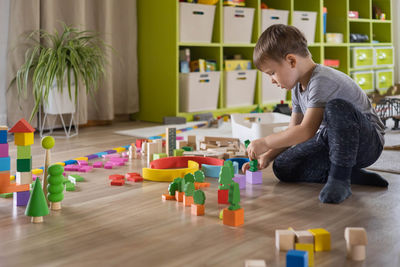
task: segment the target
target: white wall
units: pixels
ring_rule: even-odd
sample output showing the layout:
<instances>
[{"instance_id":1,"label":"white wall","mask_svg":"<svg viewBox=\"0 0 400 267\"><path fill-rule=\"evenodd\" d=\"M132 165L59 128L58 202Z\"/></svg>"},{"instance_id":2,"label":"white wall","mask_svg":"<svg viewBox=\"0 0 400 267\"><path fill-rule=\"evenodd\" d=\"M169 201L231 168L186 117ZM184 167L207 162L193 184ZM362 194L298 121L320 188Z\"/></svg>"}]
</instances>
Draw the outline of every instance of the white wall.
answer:
<instances>
[{"instance_id":1,"label":"white wall","mask_svg":"<svg viewBox=\"0 0 400 267\"><path fill-rule=\"evenodd\" d=\"M6 74L7 48L8 34L9 16L10 0L0 0L0 125L7 125L7 115L6 97L5 95L7 87L6 80Z\"/></svg>"},{"instance_id":2,"label":"white wall","mask_svg":"<svg viewBox=\"0 0 400 267\"><path fill-rule=\"evenodd\" d=\"M393 28L394 36L395 56L395 81L396 83L400 83L400 0L393 0L393 13L392 11L393 19Z\"/></svg>"}]
</instances>

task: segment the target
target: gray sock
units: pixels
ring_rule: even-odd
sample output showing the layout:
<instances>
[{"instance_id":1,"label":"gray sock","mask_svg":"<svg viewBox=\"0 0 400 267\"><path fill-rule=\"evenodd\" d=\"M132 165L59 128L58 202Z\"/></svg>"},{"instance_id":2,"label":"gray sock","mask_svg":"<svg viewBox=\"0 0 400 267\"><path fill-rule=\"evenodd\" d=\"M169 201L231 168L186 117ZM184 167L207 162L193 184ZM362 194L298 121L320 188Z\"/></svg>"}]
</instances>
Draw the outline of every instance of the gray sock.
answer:
<instances>
[{"instance_id":1,"label":"gray sock","mask_svg":"<svg viewBox=\"0 0 400 267\"><path fill-rule=\"evenodd\" d=\"M335 179L330 176L329 178L328 176L328 181L323 188L320 193L319 198L321 202L326 203L338 204L342 202L346 199L352 194L351 189L350 181L342 180Z\"/></svg>"}]
</instances>

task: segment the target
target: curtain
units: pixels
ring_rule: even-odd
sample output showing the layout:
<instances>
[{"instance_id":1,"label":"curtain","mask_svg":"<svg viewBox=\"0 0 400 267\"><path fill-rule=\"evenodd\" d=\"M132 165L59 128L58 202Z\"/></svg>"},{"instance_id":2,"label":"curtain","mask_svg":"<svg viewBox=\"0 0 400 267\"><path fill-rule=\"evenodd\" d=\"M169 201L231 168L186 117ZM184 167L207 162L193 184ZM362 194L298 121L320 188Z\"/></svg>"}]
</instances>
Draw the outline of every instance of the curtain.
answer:
<instances>
[{"instance_id":1,"label":"curtain","mask_svg":"<svg viewBox=\"0 0 400 267\"><path fill-rule=\"evenodd\" d=\"M1 0L0 3L0 125L7 125L7 118L6 113L7 115L6 91L7 86L5 76L6 78L6 70L7 62L6 57L7 53L8 31L9 12L10 0Z\"/></svg>"},{"instance_id":2,"label":"curtain","mask_svg":"<svg viewBox=\"0 0 400 267\"><path fill-rule=\"evenodd\" d=\"M15 75L17 70L24 61L25 47L16 46L21 42L21 34L38 29L42 29L53 32L56 28L60 33L62 27L60 21L78 28L99 32L105 43L112 46L115 52L108 51L108 63L105 75L93 100L91 96L86 96L85 90L80 90L79 97L79 123L84 124L89 120L112 120L116 114L130 114L139 111L139 104L137 70L137 53L136 0L67 0L14 0L11 1L9 34L8 83ZM34 104L31 99L21 101L22 110L17 109L18 103L18 97L14 86L7 93L7 102L11 104L8 109L8 121L11 126L22 117L28 118ZM31 123L36 126L36 121ZM15 47L14 51L9 49Z\"/></svg>"}]
</instances>

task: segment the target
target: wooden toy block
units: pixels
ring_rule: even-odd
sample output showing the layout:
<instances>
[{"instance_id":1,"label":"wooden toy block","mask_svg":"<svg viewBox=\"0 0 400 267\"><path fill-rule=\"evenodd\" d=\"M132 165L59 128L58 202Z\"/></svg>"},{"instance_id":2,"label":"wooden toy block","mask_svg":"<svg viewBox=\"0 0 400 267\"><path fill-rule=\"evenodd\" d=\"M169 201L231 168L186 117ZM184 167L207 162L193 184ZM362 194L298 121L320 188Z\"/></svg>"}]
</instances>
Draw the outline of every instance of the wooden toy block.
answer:
<instances>
[{"instance_id":1,"label":"wooden toy block","mask_svg":"<svg viewBox=\"0 0 400 267\"><path fill-rule=\"evenodd\" d=\"M9 171L10 169L10 157L1 157L0 160L0 171Z\"/></svg>"},{"instance_id":2,"label":"wooden toy block","mask_svg":"<svg viewBox=\"0 0 400 267\"><path fill-rule=\"evenodd\" d=\"M245 189L246 187L246 175L239 174L235 174L234 178L232 180L237 183L239 184L239 189Z\"/></svg>"},{"instance_id":3,"label":"wooden toy block","mask_svg":"<svg viewBox=\"0 0 400 267\"><path fill-rule=\"evenodd\" d=\"M191 206L191 214L194 215L199 216L203 216L205 213L205 205L193 204Z\"/></svg>"},{"instance_id":4,"label":"wooden toy block","mask_svg":"<svg viewBox=\"0 0 400 267\"><path fill-rule=\"evenodd\" d=\"M57 162L53 164L57 164L60 165L64 167L66 164L63 162Z\"/></svg>"},{"instance_id":5,"label":"wooden toy block","mask_svg":"<svg viewBox=\"0 0 400 267\"><path fill-rule=\"evenodd\" d=\"M75 179L76 182L82 182L84 181L84 177L83 177L79 175L73 174L74 175L69 175L68 178L70 181L72 178Z\"/></svg>"},{"instance_id":6,"label":"wooden toy block","mask_svg":"<svg viewBox=\"0 0 400 267\"><path fill-rule=\"evenodd\" d=\"M173 154L173 156L183 156L184 152L184 150L182 149L174 149Z\"/></svg>"},{"instance_id":7,"label":"wooden toy block","mask_svg":"<svg viewBox=\"0 0 400 267\"><path fill-rule=\"evenodd\" d=\"M32 172L16 172L16 183L19 184L31 184L33 180L32 179Z\"/></svg>"},{"instance_id":8,"label":"wooden toy block","mask_svg":"<svg viewBox=\"0 0 400 267\"><path fill-rule=\"evenodd\" d=\"M115 158L120 158L121 156L121 155L117 153L112 153L114 154L104 154L103 153L102 158L108 159Z\"/></svg>"},{"instance_id":9,"label":"wooden toy block","mask_svg":"<svg viewBox=\"0 0 400 267\"><path fill-rule=\"evenodd\" d=\"M311 229L307 230L310 231L314 236L314 247L315 251L330 251L331 247L331 240L330 233L326 230L322 228L318 228L316 229Z\"/></svg>"},{"instance_id":10,"label":"wooden toy block","mask_svg":"<svg viewBox=\"0 0 400 267\"><path fill-rule=\"evenodd\" d=\"M125 178L128 178L141 177L141 174L139 173L132 172L134 173L127 173L125 174Z\"/></svg>"},{"instance_id":11,"label":"wooden toy block","mask_svg":"<svg viewBox=\"0 0 400 267\"><path fill-rule=\"evenodd\" d=\"M246 182L250 184L262 184L262 172L260 171L250 172L252 171L246 170Z\"/></svg>"},{"instance_id":12,"label":"wooden toy block","mask_svg":"<svg viewBox=\"0 0 400 267\"><path fill-rule=\"evenodd\" d=\"M164 152L162 150L163 144L162 146L163 142L162 139L157 139L153 141L157 144L156 153L160 153Z\"/></svg>"},{"instance_id":13,"label":"wooden toy block","mask_svg":"<svg viewBox=\"0 0 400 267\"><path fill-rule=\"evenodd\" d=\"M348 258L356 261L360 261L365 260L366 256L366 246L368 242L367 238L367 234L365 229L361 227L346 227L345 230L344 235L346 243L347 256Z\"/></svg>"},{"instance_id":14,"label":"wooden toy block","mask_svg":"<svg viewBox=\"0 0 400 267\"><path fill-rule=\"evenodd\" d=\"M104 164L104 168L107 169L113 169L114 164L108 162Z\"/></svg>"},{"instance_id":15,"label":"wooden toy block","mask_svg":"<svg viewBox=\"0 0 400 267\"><path fill-rule=\"evenodd\" d=\"M64 168L65 171L77 171L79 170L79 166L77 165L66 165Z\"/></svg>"},{"instance_id":16,"label":"wooden toy block","mask_svg":"<svg viewBox=\"0 0 400 267\"><path fill-rule=\"evenodd\" d=\"M68 191L75 191L76 189L75 184L71 182L67 182L65 185L65 190Z\"/></svg>"},{"instance_id":17,"label":"wooden toy block","mask_svg":"<svg viewBox=\"0 0 400 267\"><path fill-rule=\"evenodd\" d=\"M167 194L162 194L162 200L177 200L174 198L176 197L168 194Z\"/></svg>"},{"instance_id":18,"label":"wooden toy block","mask_svg":"<svg viewBox=\"0 0 400 267\"><path fill-rule=\"evenodd\" d=\"M8 143L2 144L1 142L0 144L0 158L8 157L9 155L9 147Z\"/></svg>"},{"instance_id":19,"label":"wooden toy block","mask_svg":"<svg viewBox=\"0 0 400 267\"><path fill-rule=\"evenodd\" d=\"M288 251L294 249L295 239L295 235L293 231L289 230L276 230L275 233L275 243L277 250L282 251Z\"/></svg>"},{"instance_id":20,"label":"wooden toy block","mask_svg":"<svg viewBox=\"0 0 400 267\"><path fill-rule=\"evenodd\" d=\"M166 128L166 152L170 158L171 157L173 156L173 151L176 147L176 128Z\"/></svg>"},{"instance_id":21,"label":"wooden toy block","mask_svg":"<svg viewBox=\"0 0 400 267\"><path fill-rule=\"evenodd\" d=\"M229 204L228 200L229 196L229 189L218 189L218 204Z\"/></svg>"},{"instance_id":22,"label":"wooden toy block","mask_svg":"<svg viewBox=\"0 0 400 267\"><path fill-rule=\"evenodd\" d=\"M126 150L124 147L116 147L118 148L114 148L112 149L118 152L116 153L120 153Z\"/></svg>"},{"instance_id":23,"label":"wooden toy block","mask_svg":"<svg viewBox=\"0 0 400 267\"><path fill-rule=\"evenodd\" d=\"M109 175L109 179L112 180L124 180L125 178L125 176L124 175L116 174L112 174L114 175Z\"/></svg>"},{"instance_id":24,"label":"wooden toy block","mask_svg":"<svg viewBox=\"0 0 400 267\"><path fill-rule=\"evenodd\" d=\"M4 127L2 128L4 129L0 130L0 144L7 144L7 131L8 133L7 129L9 128L1 126L0 127Z\"/></svg>"},{"instance_id":25,"label":"wooden toy block","mask_svg":"<svg viewBox=\"0 0 400 267\"><path fill-rule=\"evenodd\" d=\"M3 193L5 194L0 194L0 198L13 198L13 193Z\"/></svg>"},{"instance_id":26,"label":"wooden toy block","mask_svg":"<svg viewBox=\"0 0 400 267\"><path fill-rule=\"evenodd\" d=\"M33 174L32 175L32 180L34 181L39 177Z\"/></svg>"},{"instance_id":27,"label":"wooden toy block","mask_svg":"<svg viewBox=\"0 0 400 267\"><path fill-rule=\"evenodd\" d=\"M314 267L314 246L315 245L311 244L296 243L295 246L295 250L306 251L308 252L308 266L312 267L313 265Z\"/></svg>"},{"instance_id":28,"label":"wooden toy block","mask_svg":"<svg viewBox=\"0 0 400 267\"><path fill-rule=\"evenodd\" d=\"M32 133L15 133L14 136L14 141L15 145L20 146L28 146L33 144L34 142L34 134Z\"/></svg>"},{"instance_id":29,"label":"wooden toy block","mask_svg":"<svg viewBox=\"0 0 400 267\"><path fill-rule=\"evenodd\" d=\"M41 169L33 169L32 172L33 174L38 175L42 174L43 172L43 170Z\"/></svg>"},{"instance_id":30,"label":"wooden toy block","mask_svg":"<svg viewBox=\"0 0 400 267\"><path fill-rule=\"evenodd\" d=\"M88 166L88 162L83 160L78 160L78 165L83 166Z\"/></svg>"},{"instance_id":31,"label":"wooden toy block","mask_svg":"<svg viewBox=\"0 0 400 267\"><path fill-rule=\"evenodd\" d=\"M307 267L308 265L308 253L307 251L289 250L287 254L286 255L286 266L289 267Z\"/></svg>"},{"instance_id":32,"label":"wooden toy block","mask_svg":"<svg viewBox=\"0 0 400 267\"><path fill-rule=\"evenodd\" d=\"M28 203L30 196L30 191L28 190L29 191L15 192L14 195L14 199L16 202L16 206L26 206Z\"/></svg>"},{"instance_id":33,"label":"wooden toy block","mask_svg":"<svg viewBox=\"0 0 400 267\"><path fill-rule=\"evenodd\" d=\"M300 231L295 231L293 230L296 236L295 241L296 239L296 243L309 244L314 244L314 235L310 233L310 232L306 230Z\"/></svg>"},{"instance_id":34,"label":"wooden toy block","mask_svg":"<svg viewBox=\"0 0 400 267\"><path fill-rule=\"evenodd\" d=\"M147 143L147 166L150 166L150 162L153 161L153 153L154 155L157 151L157 144L152 142L153 143Z\"/></svg>"},{"instance_id":35,"label":"wooden toy block","mask_svg":"<svg viewBox=\"0 0 400 267\"><path fill-rule=\"evenodd\" d=\"M112 186L121 186L125 184L125 180L112 180L111 183Z\"/></svg>"},{"instance_id":36,"label":"wooden toy block","mask_svg":"<svg viewBox=\"0 0 400 267\"><path fill-rule=\"evenodd\" d=\"M196 136L194 135L189 135L187 138L187 145L193 148L193 150L197 150L197 148L196 143L197 145Z\"/></svg>"},{"instance_id":37,"label":"wooden toy block","mask_svg":"<svg viewBox=\"0 0 400 267\"><path fill-rule=\"evenodd\" d=\"M175 194L176 201L181 202L183 202L184 196L184 192L182 192L176 191Z\"/></svg>"},{"instance_id":38,"label":"wooden toy block","mask_svg":"<svg viewBox=\"0 0 400 267\"><path fill-rule=\"evenodd\" d=\"M206 164L202 164L201 169L203 171L205 176L208 177L219 178L219 174L221 170L221 166L212 165Z\"/></svg>"},{"instance_id":39,"label":"wooden toy block","mask_svg":"<svg viewBox=\"0 0 400 267\"><path fill-rule=\"evenodd\" d=\"M95 154L91 154L91 155L84 156L88 158L88 160L90 160L94 159L99 158L99 156Z\"/></svg>"},{"instance_id":40,"label":"wooden toy block","mask_svg":"<svg viewBox=\"0 0 400 267\"><path fill-rule=\"evenodd\" d=\"M193 204L194 204L193 196L188 196L184 195L183 200L183 202L184 206L189 207Z\"/></svg>"},{"instance_id":41,"label":"wooden toy block","mask_svg":"<svg viewBox=\"0 0 400 267\"><path fill-rule=\"evenodd\" d=\"M169 156L165 153L155 153L157 154L153 154L153 160L155 160L167 157Z\"/></svg>"},{"instance_id":42,"label":"wooden toy block","mask_svg":"<svg viewBox=\"0 0 400 267\"><path fill-rule=\"evenodd\" d=\"M31 157L31 146L29 145L27 146L17 146L17 159L30 159Z\"/></svg>"},{"instance_id":43,"label":"wooden toy block","mask_svg":"<svg viewBox=\"0 0 400 267\"><path fill-rule=\"evenodd\" d=\"M8 131L11 133L32 133L36 130L23 118L22 118Z\"/></svg>"},{"instance_id":44,"label":"wooden toy block","mask_svg":"<svg viewBox=\"0 0 400 267\"><path fill-rule=\"evenodd\" d=\"M74 158L74 160L78 162L79 161L88 161L88 158L86 157L77 157L79 158Z\"/></svg>"},{"instance_id":45,"label":"wooden toy block","mask_svg":"<svg viewBox=\"0 0 400 267\"><path fill-rule=\"evenodd\" d=\"M89 172L94 168L91 166L81 166L78 171L81 172Z\"/></svg>"},{"instance_id":46,"label":"wooden toy block","mask_svg":"<svg viewBox=\"0 0 400 267\"><path fill-rule=\"evenodd\" d=\"M139 176L134 176L136 177L131 177L127 178L128 181L137 182L143 182L144 178L143 180L143 177Z\"/></svg>"},{"instance_id":47,"label":"wooden toy block","mask_svg":"<svg viewBox=\"0 0 400 267\"><path fill-rule=\"evenodd\" d=\"M204 187L210 187L210 183L205 182L199 183L201 182L196 182L194 183L195 187L196 190Z\"/></svg>"},{"instance_id":48,"label":"wooden toy block","mask_svg":"<svg viewBox=\"0 0 400 267\"><path fill-rule=\"evenodd\" d=\"M10 181L14 181L15 180L15 176L13 175L10 176Z\"/></svg>"},{"instance_id":49,"label":"wooden toy block","mask_svg":"<svg viewBox=\"0 0 400 267\"><path fill-rule=\"evenodd\" d=\"M177 140L176 143L176 148L178 149L182 149L183 147L188 145L188 142L183 140Z\"/></svg>"},{"instance_id":50,"label":"wooden toy block","mask_svg":"<svg viewBox=\"0 0 400 267\"><path fill-rule=\"evenodd\" d=\"M241 225L244 224L244 209L242 208L235 210L229 210L228 208L224 208L226 209L223 209L223 224L236 227Z\"/></svg>"},{"instance_id":51,"label":"wooden toy block","mask_svg":"<svg viewBox=\"0 0 400 267\"><path fill-rule=\"evenodd\" d=\"M264 260L246 260L245 263L245 267L267 267L267 266Z\"/></svg>"},{"instance_id":52,"label":"wooden toy block","mask_svg":"<svg viewBox=\"0 0 400 267\"><path fill-rule=\"evenodd\" d=\"M94 162L92 166L94 167L92 168L99 168L103 167L103 162L99 161L95 162Z\"/></svg>"},{"instance_id":53,"label":"wooden toy block","mask_svg":"<svg viewBox=\"0 0 400 267\"><path fill-rule=\"evenodd\" d=\"M17 159L17 172L30 172L32 168L32 159L30 158L28 159Z\"/></svg>"}]
</instances>

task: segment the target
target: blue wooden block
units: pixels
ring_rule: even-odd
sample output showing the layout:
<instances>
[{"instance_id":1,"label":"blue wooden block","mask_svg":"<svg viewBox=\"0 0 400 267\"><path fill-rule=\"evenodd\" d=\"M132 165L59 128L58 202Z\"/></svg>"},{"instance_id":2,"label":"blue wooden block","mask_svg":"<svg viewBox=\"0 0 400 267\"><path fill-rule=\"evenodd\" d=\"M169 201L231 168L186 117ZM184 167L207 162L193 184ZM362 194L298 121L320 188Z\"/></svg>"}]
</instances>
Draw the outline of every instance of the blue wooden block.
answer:
<instances>
[{"instance_id":1,"label":"blue wooden block","mask_svg":"<svg viewBox=\"0 0 400 267\"><path fill-rule=\"evenodd\" d=\"M7 142L7 130L0 130L0 144L6 144Z\"/></svg>"},{"instance_id":2,"label":"blue wooden block","mask_svg":"<svg viewBox=\"0 0 400 267\"><path fill-rule=\"evenodd\" d=\"M129 147L132 145L127 145L125 146L121 146L123 147L127 150L129 150Z\"/></svg>"},{"instance_id":3,"label":"blue wooden block","mask_svg":"<svg viewBox=\"0 0 400 267\"><path fill-rule=\"evenodd\" d=\"M88 158L88 160L95 159L95 158L99 158L100 157L96 154L94 154L90 155L84 156Z\"/></svg>"},{"instance_id":4,"label":"blue wooden block","mask_svg":"<svg viewBox=\"0 0 400 267\"><path fill-rule=\"evenodd\" d=\"M289 267L307 267L308 265L308 252L306 251L293 250L289 250L287 254L286 255L286 266Z\"/></svg>"},{"instance_id":5,"label":"blue wooden block","mask_svg":"<svg viewBox=\"0 0 400 267\"><path fill-rule=\"evenodd\" d=\"M1 157L0 160L0 171L9 171L10 169L10 157Z\"/></svg>"},{"instance_id":6,"label":"blue wooden block","mask_svg":"<svg viewBox=\"0 0 400 267\"><path fill-rule=\"evenodd\" d=\"M247 158L229 158L231 159L226 159L234 162L237 162L239 165L239 169L241 169L244 163L249 162L249 159Z\"/></svg>"},{"instance_id":7,"label":"blue wooden block","mask_svg":"<svg viewBox=\"0 0 400 267\"><path fill-rule=\"evenodd\" d=\"M104 155L107 155L109 153L105 152L100 152L95 154L100 158Z\"/></svg>"},{"instance_id":8,"label":"blue wooden block","mask_svg":"<svg viewBox=\"0 0 400 267\"><path fill-rule=\"evenodd\" d=\"M204 173L204 174L206 177L210 177L219 178L219 174L222 166L210 165L206 164L202 164L202 166L201 168Z\"/></svg>"},{"instance_id":9,"label":"blue wooden block","mask_svg":"<svg viewBox=\"0 0 400 267\"><path fill-rule=\"evenodd\" d=\"M152 136L147 139L151 140L162 139L162 137L160 136Z\"/></svg>"},{"instance_id":10,"label":"blue wooden block","mask_svg":"<svg viewBox=\"0 0 400 267\"><path fill-rule=\"evenodd\" d=\"M108 151L103 151L106 152L108 154L113 154L118 152L115 150L106 150Z\"/></svg>"},{"instance_id":11,"label":"blue wooden block","mask_svg":"<svg viewBox=\"0 0 400 267\"><path fill-rule=\"evenodd\" d=\"M66 160L68 161L64 161L65 165L71 165L79 163L76 161L78 160Z\"/></svg>"}]
</instances>

